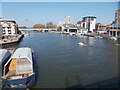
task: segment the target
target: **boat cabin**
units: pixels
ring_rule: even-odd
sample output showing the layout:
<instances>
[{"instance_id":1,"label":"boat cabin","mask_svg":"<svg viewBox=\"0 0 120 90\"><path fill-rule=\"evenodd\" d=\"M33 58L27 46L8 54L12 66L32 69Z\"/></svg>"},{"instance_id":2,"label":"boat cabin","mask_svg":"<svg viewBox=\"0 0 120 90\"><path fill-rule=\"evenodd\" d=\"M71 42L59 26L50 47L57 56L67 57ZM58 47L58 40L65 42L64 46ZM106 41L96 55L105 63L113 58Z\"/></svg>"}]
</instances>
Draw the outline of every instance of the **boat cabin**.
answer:
<instances>
[{"instance_id":1,"label":"boat cabin","mask_svg":"<svg viewBox=\"0 0 120 90\"><path fill-rule=\"evenodd\" d=\"M32 54L32 50L29 48L18 48L11 57L8 61L4 66L4 77L2 78L10 80L19 79L26 78L33 74L33 67Z\"/></svg>"}]
</instances>

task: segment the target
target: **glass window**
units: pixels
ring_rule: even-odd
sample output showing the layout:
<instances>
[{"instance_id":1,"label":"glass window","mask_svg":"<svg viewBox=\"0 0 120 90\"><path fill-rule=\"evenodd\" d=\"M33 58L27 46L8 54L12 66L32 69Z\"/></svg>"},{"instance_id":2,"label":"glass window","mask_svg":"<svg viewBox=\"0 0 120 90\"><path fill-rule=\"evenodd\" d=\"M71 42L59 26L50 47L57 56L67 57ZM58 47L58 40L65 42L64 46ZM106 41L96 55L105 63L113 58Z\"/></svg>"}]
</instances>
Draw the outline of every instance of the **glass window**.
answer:
<instances>
[{"instance_id":1,"label":"glass window","mask_svg":"<svg viewBox=\"0 0 120 90\"><path fill-rule=\"evenodd\" d=\"M91 20L94 20L94 18L91 18Z\"/></svg>"}]
</instances>

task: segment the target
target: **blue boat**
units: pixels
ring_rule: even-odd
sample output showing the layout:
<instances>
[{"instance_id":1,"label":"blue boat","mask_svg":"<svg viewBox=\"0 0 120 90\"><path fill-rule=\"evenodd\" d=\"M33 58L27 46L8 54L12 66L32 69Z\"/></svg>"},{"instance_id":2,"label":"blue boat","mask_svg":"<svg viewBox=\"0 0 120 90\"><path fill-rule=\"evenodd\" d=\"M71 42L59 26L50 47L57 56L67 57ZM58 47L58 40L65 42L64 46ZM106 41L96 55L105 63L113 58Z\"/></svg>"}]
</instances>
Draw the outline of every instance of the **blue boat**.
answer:
<instances>
[{"instance_id":1,"label":"blue boat","mask_svg":"<svg viewBox=\"0 0 120 90\"><path fill-rule=\"evenodd\" d=\"M4 68L4 64L8 61L11 55L11 54L8 50L4 49L0 49L0 63L1 69ZM2 71L2 76L3 74L3 69Z\"/></svg>"},{"instance_id":2,"label":"blue boat","mask_svg":"<svg viewBox=\"0 0 120 90\"><path fill-rule=\"evenodd\" d=\"M6 63L4 66L4 73L3 77L2 77L5 83L3 86L3 88L27 88L31 86L35 83L35 77L34 62L34 53L32 49L27 47L22 47L24 48L19 48L15 50L15 51L11 57Z\"/></svg>"},{"instance_id":3,"label":"blue boat","mask_svg":"<svg viewBox=\"0 0 120 90\"><path fill-rule=\"evenodd\" d=\"M0 64L3 64L10 58L11 54L8 50L4 49L0 49Z\"/></svg>"},{"instance_id":4,"label":"blue boat","mask_svg":"<svg viewBox=\"0 0 120 90\"><path fill-rule=\"evenodd\" d=\"M3 71L4 65L9 59L11 55L11 54L8 50L4 49L0 49L0 72L1 70L0 75L0 88L2 88L2 84L3 84L1 76L2 78L3 75Z\"/></svg>"}]
</instances>

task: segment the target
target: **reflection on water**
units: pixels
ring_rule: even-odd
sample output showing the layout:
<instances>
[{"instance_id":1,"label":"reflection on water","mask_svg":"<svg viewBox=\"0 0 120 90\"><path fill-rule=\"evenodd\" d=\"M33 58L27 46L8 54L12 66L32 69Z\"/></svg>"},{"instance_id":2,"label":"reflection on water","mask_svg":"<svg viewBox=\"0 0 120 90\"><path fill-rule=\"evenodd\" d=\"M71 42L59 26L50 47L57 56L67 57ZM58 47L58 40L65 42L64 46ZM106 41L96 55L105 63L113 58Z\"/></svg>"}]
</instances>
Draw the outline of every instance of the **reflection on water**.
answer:
<instances>
[{"instance_id":1,"label":"reflection on water","mask_svg":"<svg viewBox=\"0 0 120 90\"><path fill-rule=\"evenodd\" d=\"M3 48L14 48L27 46L33 48L35 52L36 56L35 64L37 69L36 68L37 79L36 84L32 87L37 88L62 88L69 87L77 85L88 85L97 82L105 80L110 79L117 76L118 72L117 73L118 62L117 64L118 58L118 46L114 45L118 43L119 42L111 40L103 39L95 39L94 37L80 36L72 36L60 34L50 33L39 33L32 31L31 30L30 35L31 36L24 37L22 41L18 44L12 44L8 46L4 46ZM78 45L79 42L83 42L87 45L86 47L82 47Z\"/></svg>"}]
</instances>

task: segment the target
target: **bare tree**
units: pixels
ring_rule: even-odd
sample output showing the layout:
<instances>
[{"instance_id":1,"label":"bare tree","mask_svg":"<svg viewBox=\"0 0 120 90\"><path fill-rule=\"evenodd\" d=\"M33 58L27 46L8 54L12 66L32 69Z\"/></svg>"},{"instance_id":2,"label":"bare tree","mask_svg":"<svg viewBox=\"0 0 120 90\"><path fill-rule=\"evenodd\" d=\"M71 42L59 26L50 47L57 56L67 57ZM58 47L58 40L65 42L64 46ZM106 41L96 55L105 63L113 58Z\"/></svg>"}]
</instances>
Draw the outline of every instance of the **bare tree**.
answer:
<instances>
[{"instance_id":1,"label":"bare tree","mask_svg":"<svg viewBox=\"0 0 120 90\"><path fill-rule=\"evenodd\" d=\"M32 27L35 28L45 28L45 25L40 24L36 24Z\"/></svg>"},{"instance_id":2,"label":"bare tree","mask_svg":"<svg viewBox=\"0 0 120 90\"><path fill-rule=\"evenodd\" d=\"M55 28L57 26L52 23L53 22L48 22L46 25L46 28Z\"/></svg>"}]
</instances>

